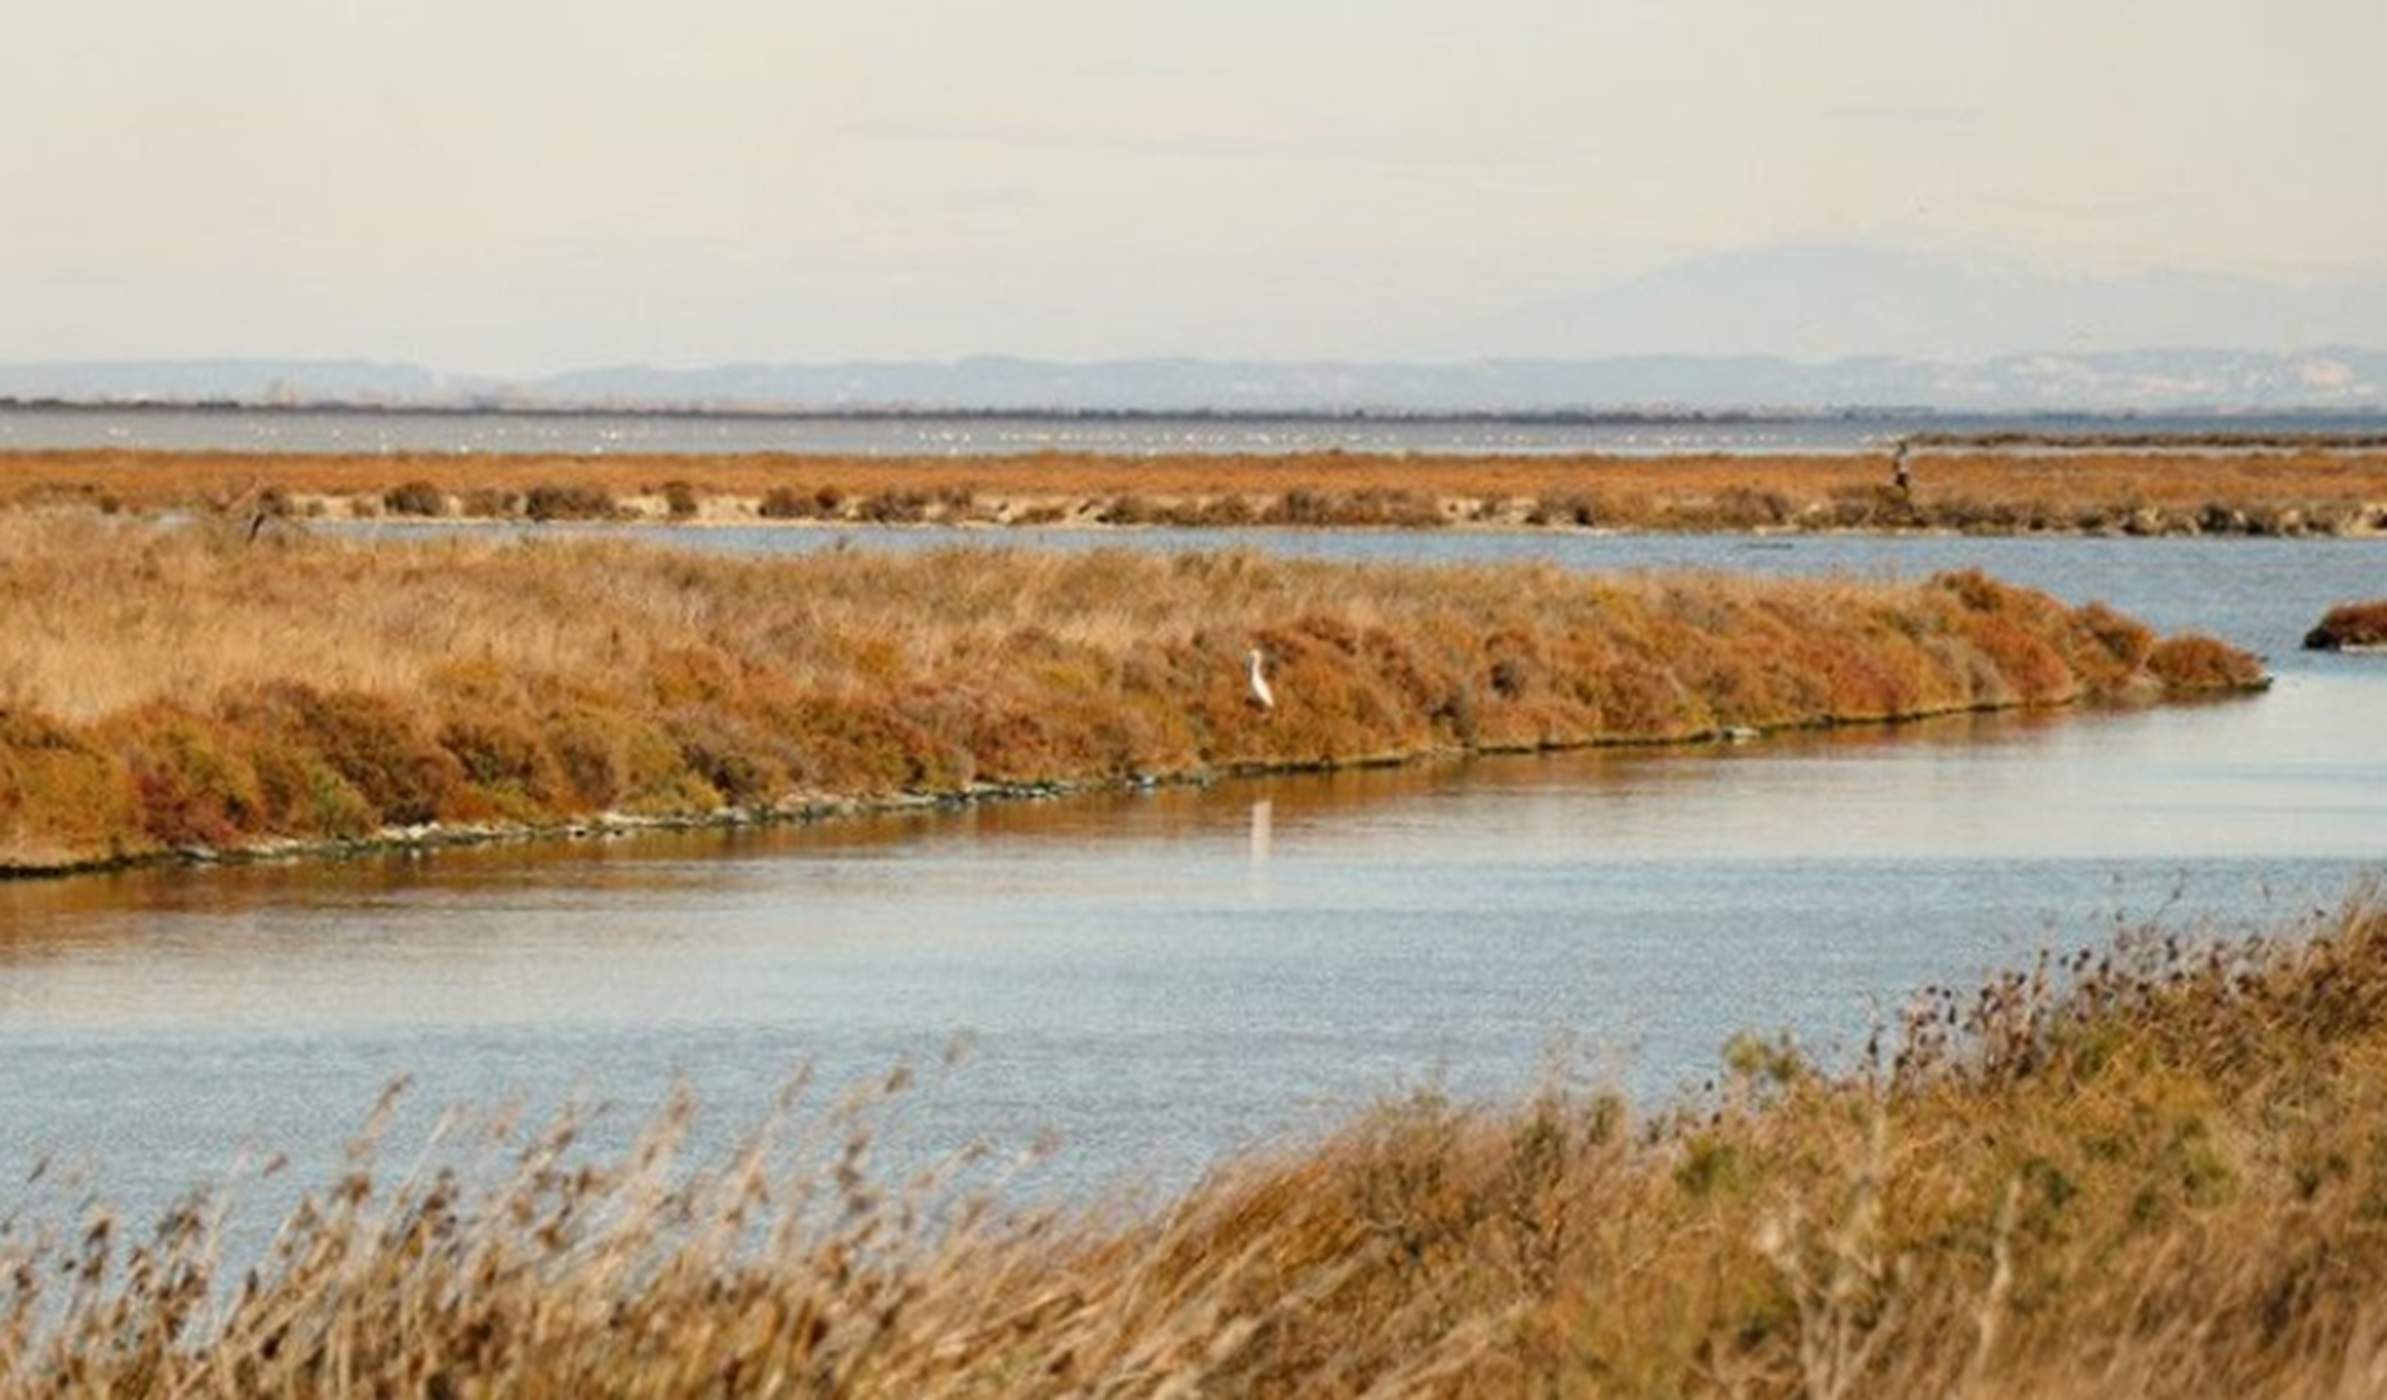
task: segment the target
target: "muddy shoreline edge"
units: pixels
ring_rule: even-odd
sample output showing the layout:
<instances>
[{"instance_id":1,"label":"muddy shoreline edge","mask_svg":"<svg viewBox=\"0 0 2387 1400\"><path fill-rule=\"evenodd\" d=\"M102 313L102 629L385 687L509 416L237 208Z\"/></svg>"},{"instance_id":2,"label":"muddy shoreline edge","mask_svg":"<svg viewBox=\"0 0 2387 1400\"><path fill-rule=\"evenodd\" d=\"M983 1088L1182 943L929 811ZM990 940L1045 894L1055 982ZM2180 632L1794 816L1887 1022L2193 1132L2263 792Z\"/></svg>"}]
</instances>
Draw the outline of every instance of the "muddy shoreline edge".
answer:
<instances>
[{"instance_id":1,"label":"muddy shoreline edge","mask_svg":"<svg viewBox=\"0 0 2387 1400\"><path fill-rule=\"evenodd\" d=\"M295 864L536 844L593 843L672 833L800 828L890 816L955 812L980 807L1204 787L1231 780L1390 769L1478 759L1609 751L1706 750L1791 735L1869 729L1891 730L1935 722L2026 712L2122 712L2164 705L2212 703L2250 698L2268 690L2275 679L2267 674L2256 684L2184 695L2127 697L2083 696L2055 703L1990 702L1871 717L1833 717L1762 727L1735 727L1667 737L1610 737L1536 744L1439 747L1337 760L1235 764L1215 769L1091 780L974 784L958 789L863 796L794 795L777 803L681 813L604 812L564 822L423 823L385 828L369 836L343 839L281 838L220 848L183 847L52 863L0 863L0 883L31 882L152 870Z\"/></svg>"}]
</instances>

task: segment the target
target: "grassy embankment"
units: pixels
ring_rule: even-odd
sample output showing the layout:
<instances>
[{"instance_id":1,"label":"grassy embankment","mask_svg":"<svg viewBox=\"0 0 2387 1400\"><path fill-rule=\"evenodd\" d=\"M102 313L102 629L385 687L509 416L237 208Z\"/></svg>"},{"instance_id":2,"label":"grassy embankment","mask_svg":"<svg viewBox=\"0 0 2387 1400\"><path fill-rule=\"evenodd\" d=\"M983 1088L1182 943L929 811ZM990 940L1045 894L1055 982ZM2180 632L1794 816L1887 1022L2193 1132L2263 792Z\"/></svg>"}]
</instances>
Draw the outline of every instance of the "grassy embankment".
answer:
<instances>
[{"instance_id":1,"label":"grassy embankment","mask_svg":"<svg viewBox=\"0 0 2387 1400\"><path fill-rule=\"evenodd\" d=\"M2387 599L2343 604L2331 609L2305 637L2304 647L2315 650L2387 650Z\"/></svg>"},{"instance_id":2,"label":"grassy embankment","mask_svg":"<svg viewBox=\"0 0 2387 1400\"><path fill-rule=\"evenodd\" d=\"M89 451L0 453L0 502L145 511L223 502L254 492L297 514L551 520L641 518L703 522L817 522L1243 526L1247 525L1708 530L1938 529L1975 532L2275 535L2366 533L2387 527L2387 451L2089 451L2041 454L1948 447L1916 456L1912 492L1893 489L1886 459L1862 456L1657 458L1412 456L1335 453L1143 457L1052 454L1003 458L773 456L286 455Z\"/></svg>"},{"instance_id":3,"label":"grassy embankment","mask_svg":"<svg viewBox=\"0 0 2387 1400\"><path fill-rule=\"evenodd\" d=\"M102 1212L39 1208L0 1239L0 1395L1056 1395L1749 1394L1761 1396L2375 1394L2387 1387L2387 913L2360 905L2272 941L2205 947L2145 936L2003 976L1970 993L1928 988L1855 1066L1829 1072L1781 1042L1737 1041L1719 1091L1643 1116L1617 1096L1556 1088L1511 1106L1466 1106L1424 1096L1367 1113L1323 1141L1228 1166L1158 1209L1023 1215L967 1185L966 1158L898 1185L875 1179L870 1102L826 1115L802 1150L774 1123L731 1159L692 1172L674 1159L690 1110L676 1105L624 1159L596 1165L572 1157L575 1126L489 1137L498 1171L375 1178L368 1153L288 1219L269 1257L244 1280L224 1276L205 1197L134 1236Z\"/></svg>"},{"instance_id":4,"label":"grassy embankment","mask_svg":"<svg viewBox=\"0 0 2387 1400\"><path fill-rule=\"evenodd\" d=\"M2129 619L1964 573L1920 583L1763 581L1699 575L1594 578L1544 566L1437 568L1282 561L1237 553L1167 557L1112 550L1073 558L958 549L909 558L838 552L778 561L707 557L607 540L513 541L492 536L370 542L24 518L0 521L0 866L23 869L271 843L356 841L419 824L551 827L607 811L673 818L747 818L843 801L1394 760L1428 753L1692 739L1735 728L1767 729L2259 684L2254 659L2205 638L2158 639ZM1268 653L1279 707L1263 714L1247 699L1245 653Z\"/></svg>"}]
</instances>

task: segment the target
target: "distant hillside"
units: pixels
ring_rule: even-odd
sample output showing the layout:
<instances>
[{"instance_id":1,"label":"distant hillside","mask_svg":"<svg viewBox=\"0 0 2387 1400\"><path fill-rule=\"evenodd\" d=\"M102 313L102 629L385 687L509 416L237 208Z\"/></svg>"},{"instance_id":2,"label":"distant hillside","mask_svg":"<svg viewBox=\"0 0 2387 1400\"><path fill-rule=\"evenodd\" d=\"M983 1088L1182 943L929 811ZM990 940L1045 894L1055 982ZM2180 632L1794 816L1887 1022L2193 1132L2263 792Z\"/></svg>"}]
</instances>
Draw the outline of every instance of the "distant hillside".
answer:
<instances>
[{"instance_id":1,"label":"distant hillside","mask_svg":"<svg viewBox=\"0 0 2387 1400\"><path fill-rule=\"evenodd\" d=\"M446 374L416 366L358 361L215 360L0 366L0 396L16 399L322 401L424 405L779 408L905 408L1214 411L1483 411L1887 407L1983 412L2081 410L2211 411L2387 408L2387 351L2325 348L2291 353L2187 349L2008 355L1968 362L1872 356L1810 363L1776 357L1638 356L1585 359L1505 359L1443 364L1259 362L1165 359L1072 363L993 357L930 363L757 364L675 369L630 366L588 369L515 382Z\"/></svg>"},{"instance_id":2,"label":"distant hillside","mask_svg":"<svg viewBox=\"0 0 2387 1400\"><path fill-rule=\"evenodd\" d=\"M1854 245L1785 244L1735 250L1670 264L1607 287L1530 301L1447 328L1444 342L1543 358L1579 360L1626 354L1715 355L1755 350L1813 364L1860 352L1907 360L2014 362L2032 357L2011 352L2048 347L2070 359L2172 346L2280 347L2379 343L2387 333L2387 277L2294 284L2175 268L2116 274L2060 269L2012 258ZM2158 377L2181 371L2159 364Z\"/></svg>"}]
</instances>

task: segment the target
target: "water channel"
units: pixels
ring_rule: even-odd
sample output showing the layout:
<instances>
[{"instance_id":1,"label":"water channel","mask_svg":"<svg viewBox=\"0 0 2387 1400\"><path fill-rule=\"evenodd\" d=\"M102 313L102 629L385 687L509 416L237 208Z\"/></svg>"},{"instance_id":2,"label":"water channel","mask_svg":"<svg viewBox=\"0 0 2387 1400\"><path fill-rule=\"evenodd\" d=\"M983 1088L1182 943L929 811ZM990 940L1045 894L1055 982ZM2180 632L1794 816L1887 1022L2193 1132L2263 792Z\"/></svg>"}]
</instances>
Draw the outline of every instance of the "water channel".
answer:
<instances>
[{"instance_id":1,"label":"water channel","mask_svg":"<svg viewBox=\"0 0 2387 1400\"><path fill-rule=\"evenodd\" d=\"M2387 542L1667 538L1151 533L1142 548L1254 547L1349 557L1544 557L1572 567L1714 566L1757 571L1916 574L1971 563L2076 600L2102 598L2167 628L2203 627L2269 655L2280 681L2262 697L2165 708L1995 716L1705 748L1493 758L751 832L0 884L0 1171L54 1149L89 1157L110 1197L156 1204L256 1147L324 1165L386 1080L412 1073L414 1105L606 1096L622 1132L680 1076L723 1132L753 1117L800 1061L836 1082L973 1039L964 1064L916 1097L905 1132L926 1145L1060 1135L1059 1183L1178 1182L1226 1152L1325 1124L1374 1097L1427 1083L1488 1095L1526 1084L1553 1059L1656 1096L1705 1076L1731 1031L1787 1028L1821 1048L1852 1045L1911 988L1974 975L2147 918L2231 930L2326 909L2387 863L2387 660L2300 654L2296 637L2331 600L2387 594ZM712 549L909 548L954 542L948 531L652 530ZM997 547L1104 548L1116 535L996 536Z\"/></svg>"}]
</instances>

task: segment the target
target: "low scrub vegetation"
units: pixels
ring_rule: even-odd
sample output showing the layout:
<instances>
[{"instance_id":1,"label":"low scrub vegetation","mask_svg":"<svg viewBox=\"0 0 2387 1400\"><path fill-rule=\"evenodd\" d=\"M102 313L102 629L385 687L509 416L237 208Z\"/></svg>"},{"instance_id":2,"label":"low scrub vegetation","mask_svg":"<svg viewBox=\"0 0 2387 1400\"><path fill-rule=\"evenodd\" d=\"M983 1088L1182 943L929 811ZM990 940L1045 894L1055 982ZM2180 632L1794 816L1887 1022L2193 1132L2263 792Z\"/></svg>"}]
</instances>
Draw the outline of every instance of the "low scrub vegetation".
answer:
<instances>
[{"instance_id":1,"label":"low scrub vegetation","mask_svg":"<svg viewBox=\"0 0 2387 1400\"><path fill-rule=\"evenodd\" d=\"M1737 1039L1712 1090L1653 1110L1561 1082L1512 1105L1457 1103L1431 1093L1385 1104L1325 1138L1223 1166L1187 1193L1149 1209L1028 1209L1005 1198L972 1151L893 1183L874 1167L873 1122L909 1071L807 1124L767 1123L724 1161L680 1160L693 1108L675 1101L619 1160L590 1161L571 1118L527 1135L497 1118L400 1174L376 1174L369 1131L341 1175L297 1207L253 1268L219 1255L219 1204L202 1194L140 1232L62 1192L0 1234L0 1396L424 1394L1278 1395L1739 1394L1760 1396L2374 1394L2387 1385L2387 913L2359 904L2270 938L2208 944L2146 932L2018 969L1970 990L1926 988L1860 1053L1826 1065L1782 1037Z\"/></svg>"},{"instance_id":2,"label":"low scrub vegetation","mask_svg":"<svg viewBox=\"0 0 2387 1400\"><path fill-rule=\"evenodd\" d=\"M448 513L447 494L428 481L417 479L395 485L382 493L381 508L390 515L437 517Z\"/></svg>"},{"instance_id":3,"label":"low scrub vegetation","mask_svg":"<svg viewBox=\"0 0 2387 1400\"><path fill-rule=\"evenodd\" d=\"M522 514L534 521L567 520L599 520L613 517L617 512L617 505L612 495L603 488L578 484L539 484L531 487L522 498Z\"/></svg>"},{"instance_id":4,"label":"low scrub vegetation","mask_svg":"<svg viewBox=\"0 0 2387 1400\"><path fill-rule=\"evenodd\" d=\"M2304 638L2304 647L2314 650L2387 649L2387 599L2345 604L2332 608Z\"/></svg>"},{"instance_id":5,"label":"low scrub vegetation","mask_svg":"<svg viewBox=\"0 0 2387 1400\"><path fill-rule=\"evenodd\" d=\"M1266 767L1330 766L1442 752L1681 740L1718 733L2259 685L2252 659L2210 640L2159 640L2132 620L1964 572L1917 583L1756 580L1701 574L1594 577L1545 566L1363 566L1280 560L1244 553L1047 555L954 549L907 556L837 551L782 561L699 556L612 540L471 537L367 541L92 521L0 521L0 866L42 867L283 840L331 843L427 822L555 825L605 811L682 818L1003 786L1112 783ZM1251 702L1244 659L1263 651L1278 701L1271 712Z\"/></svg>"}]
</instances>

